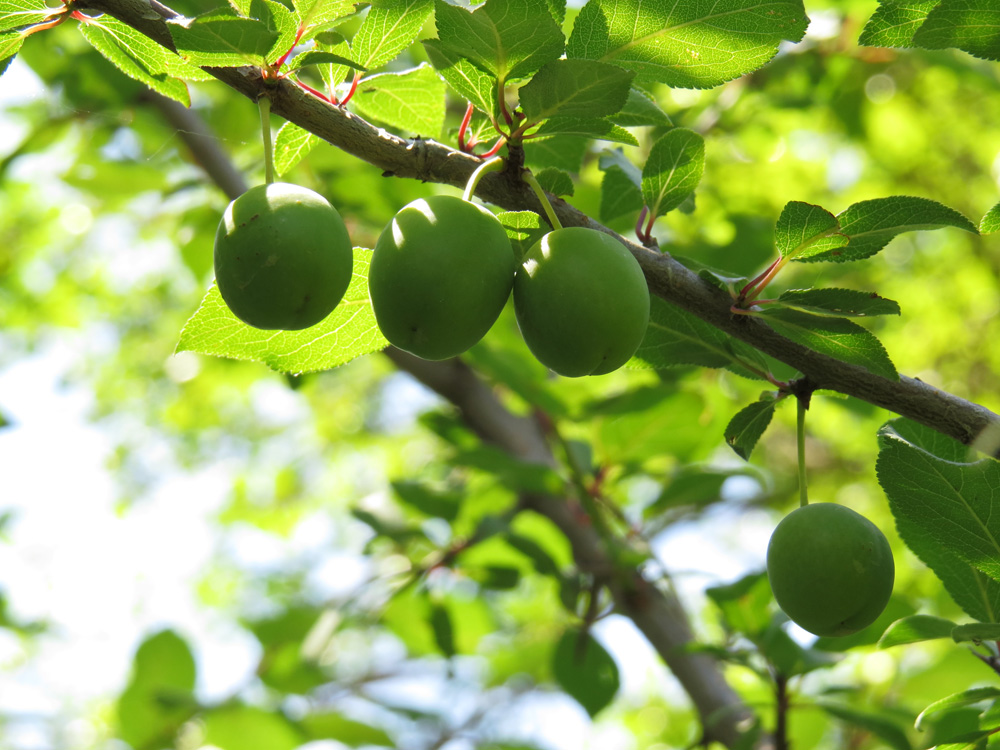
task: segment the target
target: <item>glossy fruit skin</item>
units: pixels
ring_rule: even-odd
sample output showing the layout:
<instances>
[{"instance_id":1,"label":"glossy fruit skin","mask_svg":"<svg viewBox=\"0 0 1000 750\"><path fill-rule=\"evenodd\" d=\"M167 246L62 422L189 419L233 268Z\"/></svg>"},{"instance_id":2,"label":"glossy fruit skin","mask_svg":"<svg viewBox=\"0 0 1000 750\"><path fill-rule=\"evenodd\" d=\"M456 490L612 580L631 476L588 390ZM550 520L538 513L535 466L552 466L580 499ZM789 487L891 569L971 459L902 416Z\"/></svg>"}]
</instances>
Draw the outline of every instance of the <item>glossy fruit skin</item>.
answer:
<instances>
[{"instance_id":1,"label":"glossy fruit skin","mask_svg":"<svg viewBox=\"0 0 1000 750\"><path fill-rule=\"evenodd\" d=\"M890 546L882 532L865 517L848 508L832 503L816 503L801 507L786 516L778 525L772 535L767 550L767 572L774 596L781 609L797 624L811 633L822 636L843 636L857 632L874 622L885 608L893 588L894 564Z\"/></svg>"},{"instance_id":2,"label":"glossy fruit skin","mask_svg":"<svg viewBox=\"0 0 1000 750\"><path fill-rule=\"evenodd\" d=\"M549 232L527 252L515 278L513 295L516 318L524 340L536 358L556 373L570 377L605 374L617 369L630 359L643 339L649 320L650 302L647 284L638 262L622 244L603 232L581 227L568 227Z\"/></svg>"},{"instance_id":3,"label":"glossy fruit skin","mask_svg":"<svg viewBox=\"0 0 1000 750\"><path fill-rule=\"evenodd\" d=\"M515 270L515 259L510 242L499 220L486 209L458 197L439 195L413 201L402 208L385 228L376 242L369 271L369 291L377 323L384 336L396 347L426 360L442 360L459 355L479 341L496 321L510 294Z\"/></svg>"},{"instance_id":4,"label":"glossy fruit skin","mask_svg":"<svg viewBox=\"0 0 1000 750\"><path fill-rule=\"evenodd\" d=\"M255 186L231 202L225 211L216 234L214 256L216 280L223 299L232 312L243 322L260 329L300 330L315 325L327 317L343 297L352 276L353 250L348 232L339 213L324 197L307 188L286 183Z\"/></svg>"}]
</instances>

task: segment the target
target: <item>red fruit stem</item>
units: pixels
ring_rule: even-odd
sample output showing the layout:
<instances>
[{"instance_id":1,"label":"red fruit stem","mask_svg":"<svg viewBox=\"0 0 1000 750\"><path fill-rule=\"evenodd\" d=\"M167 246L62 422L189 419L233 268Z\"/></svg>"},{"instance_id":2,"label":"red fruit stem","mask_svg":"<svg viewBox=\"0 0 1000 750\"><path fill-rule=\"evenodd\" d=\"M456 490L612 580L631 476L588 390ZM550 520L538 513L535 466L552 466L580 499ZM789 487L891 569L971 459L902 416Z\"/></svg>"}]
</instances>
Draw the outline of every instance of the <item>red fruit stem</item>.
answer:
<instances>
[{"instance_id":1,"label":"red fruit stem","mask_svg":"<svg viewBox=\"0 0 1000 750\"><path fill-rule=\"evenodd\" d=\"M339 103L340 106L346 105L355 94L362 74L357 71L354 74L350 88L344 98Z\"/></svg>"},{"instance_id":2,"label":"red fruit stem","mask_svg":"<svg viewBox=\"0 0 1000 750\"><path fill-rule=\"evenodd\" d=\"M637 237L644 245L648 238L643 233L643 225L649 210L648 205L643 205L642 209L636 222L635 231Z\"/></svg>"},{"instance_id":3,"label":"red fruit stem","mask_svg":"<svg viewBox=\"0 0 1000 750\"><path fill-rule=\"evenodd\" d=\"M505 145L507 141L506 138L501 136L493 147L483 154L478 156L483 159L487 159L496 155L501 148Z\"/></svg>"},{"instance_id":4,"label":"red fruit stem","mask_svg":"<svg viewBox=\"0 0 1000 750\"><path fill-rule=\"evenodd\" d=\"M277 70L281 68L294 49L299 43L306 29L305 25L300 24L297 31L294 42L284 54L275 62L274 67Z\"/></svg>"},{"instance_id":5,"label":"red fruit stem","mask_svg":"<svg viewBox=\"0 0 1000 750\"><path fill-rule=\"evenodd\" d=\"M471 120L474 109L474 105L470 102L468 102L467 107L459 128L457 141L459 150L463 152L468 152L469 148L471 148L471 144L467 145L465 141L466 134Z\"/></svg>"},{"instance_id":6,"label":"red fruit stem","mask_svg":"<svg viewBox=\"0 0 1000 750\"><path fill-rule=\"evenodd\" d=\"M334 98L332 99L325 94L298 80L293 81L299 86L309 93L310 93L324 101L326 101L335 105L339 102Z\"/></svg>"},{"instance_id":7,"label":"red fruit stem","mask_svg":"<svg viewBox=\"0 0 1000 750\"><path fill-rule=\"evenodd\" d=\"M645 229L644 236L648 242L651 238L651 234L654 223L657 217L654 212L650 211L647 223Z\"/></svg>"}]
</instances>

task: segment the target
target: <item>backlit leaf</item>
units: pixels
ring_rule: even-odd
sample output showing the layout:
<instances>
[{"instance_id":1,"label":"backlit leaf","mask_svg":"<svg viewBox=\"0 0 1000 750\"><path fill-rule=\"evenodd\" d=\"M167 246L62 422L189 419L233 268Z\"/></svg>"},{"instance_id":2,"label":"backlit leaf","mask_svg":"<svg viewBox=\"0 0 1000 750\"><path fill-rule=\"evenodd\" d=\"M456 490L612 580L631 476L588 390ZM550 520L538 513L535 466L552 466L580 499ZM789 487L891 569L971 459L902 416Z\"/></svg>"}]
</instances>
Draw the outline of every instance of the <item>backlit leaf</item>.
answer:
<instances>
[{"instance_id":1,"label":"backlit leaf","mask_svg":"<svg viewBox=\"0 0 1000 750\"><path fill-rule=\"evenodd\" d=\"M197 66L234 67L249 65L263 66L267 63L266 56L278 38L278 33L269 29L265 23L258 20L238 17L221 12L193 19L185 18L168 21L168 27L179 54L187 61Z\"/></svg>"},{"instance_id":2,"label":"backlit leaf","mask_svg":"<svg viewBox=\"0 0 1000 750\"><path fill-rule=\"evenodd\" d=\"M55 14L58 8L47 6L44 0L0 0L0 32L36 24L44 21Z\"/></svg>"},{"instance_id":3,"label":"backlit leaf","mask_svg":"<svg viewBox=\"0 0 1000 750\"><path fill-rule=\"evenodd\" d=\"M880 6L866 24L858 40L861 45L876 47L912 47L914 35L926 19L928 14L942 0L880 0Z\"/></svg>"},{"instance_id":4,"label":"backlit leaf","mask_svg":"<svg viewBox=\"0 0 1000 750\"><path fill-rule=\"evenodd\" d=\"M879 431L879 454L876 465L879 482L888 499L900 535L909 548L934 571L952 597L969 615L982 622L997 622L1000 618L1000 585L995 578L1000 572L1000 520L993 510L1000 487L1000 464L990 458L970 462L959 457L967 450L959 444L910 421L899 419L889 423Z\"/></svg>"},{"instance_id":5,"label":"backlit leaf","mask_svg":"<svg viewBox=\"0 0 1000 750\"><path fill-rule=\"evenodd\" d=\"M864 259L877 253L899 234L908 231L941 229L950 226L975 234L978 230L968 219L953 209L928 199L908 196L894 196L855 203L837 216L841 232L851 239L847 246L799 258L804 261L833 261L840 262Z\"/></svg>"},{"instance_id":6,"label":"backlit leaf","mask_svg":"<svg viewBox=\"0 0 1000 750\"><path fill-rule=\"evenodd\" d=\"M803 38L809 20L800 0L590 0L579 14L567 46L567 56L593 59L616 64L636 71L639 79L682 88L710 88L760 68L775 55L782 40L797 42Z\"/></svg>"},{"instance_id":7,"label":"backlit leaf","mask_svg":"<svg viewBox=\"0 0 1000 750\"><path fill-rule=\"evenodd\" d=\"M773 418L774 410L778 402L771 394L764 394L761 399L748 405L739 411L731 420L727 426L724 435L727 443L743 460L748 460L751 453Z\"/></svg>"},{"instance_id":8,"label":"backlit leaf","mask_svg":"<svg viewBox=\"0 0 1000 750\"><path fill-rule=\"evenodd\" d=\"M951 637L951 632L955 627L955 623L947 619L935 616L918 614L909 616L896 621L886 630L878 643L879 648L884 649L924 641Z\"/></svg>"},{"instance_id":9,"label":"backlit leaf","mask_svg":"<svg viewBox=\"0 0 1000 750\"><path fill-rule=\"evenodd\" d=\"M438 36L443 46L466 58L504 82L529 76L546 63L558 59L564 50L564 36L545 4L532 0L488 0L471 13L463 8L437 0L436 17Z\"/></svg>"},{"instance_id":10,"label":"backlit leaf","mask_svg":"<svg viewBox=\"0 0 1000 750\"><path fill-rule=\"evenodd\" d=\"M299 331L264 331L245 325L230 312L214 284L203 301L199 309L184 327L177 349L236 359L259 361L278 371L299 373L331 369L362 355L383 349L388 343L377 327L368 294L367 279L371 250L355 247L353 276L344 298L330 316L311 328Z\"/></svg>"},{"instance_id":11,"label":"backlit leaf","mask_svg":"<svg viewBox=\"0 0 1000 750\"><path fill-rule=\"evenodd\" d=\"M777 299L778 304L816 314L843 317L864 317L880 315L900 315L899 303L872 293L849 289L822 288L822 289L790 290L781 293Z\"/></svg>"},{"instance_id":12,"label":"backlit leaf","mask_svg":"<svg viewBox=\"0 0 1000 750\"><path fill-rule=\"evenodd\" d=\"M423 42L431 63L455 92L461 97L471 102L483 112L492 116L499 116L498 101L498 83L495 76L481 69L465 58L443 45L439 40L431 39Z\"/></svg>"},{"instance_id":13,"label":"backlit leaf","mask_svg":"<svg viewBox=\"0 0 1000 750\"><path fill-rule=\"evenodd\" d=\"M995 0L942 0L928 14L926 19L913 36L914 45L929 49L958 48L975 56L989 60L1000 61L1000 7Z\"/></svg>"},{"instance_id":14,"label":"backlit leaf","mask_svg":"<svg viewBox=\"0 0 1000 750\"><path fill-rule=\"evenodd\" d=\"M789 260L796 259L844 246L849 242L849 238L839 232L839 223L834 215L819 206L793 200L784 207L775 227L775 245L779 255Z\"/></svg>"},{"instance_id":15,"label":"backlit leaf","mask_svg":"<svg viewBox=\"0 0 1000 750\"><path fill-rule=\"evenodd\" d=\"M81 34L106 58L128 76L143 83L159 93L190 107L190 98L186 84L167 73L167 56L173 55L164 48L122 22L108 15L80 25Z\"/></svg>"},{"instance_id":16,"label":"backlit leaf","mask_svg":"<svg viewBox=\"0 0 1000 750\"><path fill-rule=\"evenodd\" d=\"M816 351L842 361L862 367L877 375L893 380L899 379L896 369L881 343L873 334L850 320L842 318L811 314L788 308L767 308L758 314L779 333Z\"/></svg>"},{"instance_id":17,"label":"backlit leaf","mask_svg":"<svg viewBox=\"0 0 1000 750\"><path fill-rule=\"evenodd\" d=\"M366 119L373 120L411 135L418 135L428 138L438 138L443 127L445 116L445 84L428 64L423 64L416 68L402 72L378 74L361 79L350 105Z\"/></svg>"},{"instance_id":18,"label":"backlit leaf","mask_svg":"<svg viewBox=\"0 0 1000 750\"><path fill-rule=\"evenodd\" d=\"M567 117L554 117L547 120L535 131L534 135L547 137L557 135L578 136L621 143L638 146L638 141L630 132L606 119Z\"/></svg>"},{"instance_id":19,"label":"backlit leaf","mask_svg":"<svg viewBox=\"0 0 1000 750\"><path fill-rule=\"evenodd\" d=\"M682 128L676 128L669 131L654 143L643 169L642 190L644 200L653 215L659 217L680 206L694 191L701 179L704 167L705 144L703 138L696 132Z\"/></svg>"},{"instance_id":20,"label":"backlit leaf","mask_svg":"<svg viewBox=\"0 0 1000 750\"><path fill-rule=\"evenodd\" d=\"M981 222L979 232L984 235L1000 232L1000 203L998 203L984 216Z\"/></svg>"},{"instance_id":21,"label":"backlit leaf","mask_svg":"<svg viewBox=\"0 0 1000 750\"><path fill-rule=\"evenodd\" d=\"M519 91L520 106L529 122L538 122L554 116L587 117L604 117L618 113L627 102L633 73L617 66L590 60L579 60L560 59L545 64Z\"/></svg>"},{"instance_id":22,"label":"backlit leaf","mask_svg":"<svg viewBox=\"0 0 1000 750\"><path fill-rule=\"evenodd\" d=\"M374 3L351 42L353 59L366 70L374 70L383 66L395 58L413 42L433 10L432 0L382 0Z\"/></svg>"},{"instance_id":23,"label":"backlit leaf","mask_svg":"<svg viewBox=\"0 0 1000 750\"><path fill-rule=\"evenodd\" d=\"M285 122L275 136L273 146L273 158L275 171L280 176L285 174L297 164L321 141L319 137L290 122Z\"/></svg>"}]
</instances>

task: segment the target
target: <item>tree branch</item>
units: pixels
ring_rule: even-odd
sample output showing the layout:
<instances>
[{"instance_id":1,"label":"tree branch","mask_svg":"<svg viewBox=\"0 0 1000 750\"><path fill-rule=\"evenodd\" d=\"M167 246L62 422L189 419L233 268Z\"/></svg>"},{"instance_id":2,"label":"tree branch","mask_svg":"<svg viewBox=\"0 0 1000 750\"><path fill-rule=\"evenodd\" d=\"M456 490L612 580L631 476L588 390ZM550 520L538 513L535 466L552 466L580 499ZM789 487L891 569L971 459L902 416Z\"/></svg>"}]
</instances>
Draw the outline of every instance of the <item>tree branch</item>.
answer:
<instances>
[{"instance_id":1,"label":"tree branch","mask_svg":"<svg viewBox=\"0 0 1000 750\"><path fill-rule=\"evenodd\" d=\"M1000 426L1000 416L986 408L904 375L898 382L886 379L857 366L839 361L784 338L758 319L730 313L732 301L727 293L711 285L668 255L657 253L620 236L558 198L551 201L564 226L587 226L611 234L624 243L639 261L652 293L802 372L816 388L833 390L858 398L918 422L967 445L974 445L989 429L988 453L1000 457L1000 441L994 437ZM264 83L260 70L253 67L205 69L221 81L254 101L265 91L272 100L272 111L389 175L463 187L479 159L430 140L401 138L372 125L348 111L312 96L288 80ZM175 49L165 20L181 16L154 0L78 0L77 9L111 14L170 50ZM476 192L482 199L509 210L530 210L541 213L539 203L519 175L506 171L485 176Z\"/></svg>"},{"instance_id":2,"label":"tree branch","mask_svg":"<svg viewBox=\"0 0 1000 750\"><path fill-rule=\"evenodd\" d=\"M526 506L552 521L569 540L576 564L584 571L592 573L607 581L618 612L631 619L659 654L691 698L703 723L706 737L732 748L752 724L752 713L724 679L716 662L703 654L688 653L684 648L694 641L686 613L673 592L654 586L635 569L619 570L592 524L582 523L572 503L564 498L542 495L529 495L524 498ZM506 409L491 389L472 369L459 359L436 362L427 361L390 347L385 353L400 368L449 401L457 408L468 427L484 440L527 462L556 466L556 461L540 424L531 417L517 416ZM759 750L770 747L770 739L758 745Z\"/></svg>"}]
</instances>

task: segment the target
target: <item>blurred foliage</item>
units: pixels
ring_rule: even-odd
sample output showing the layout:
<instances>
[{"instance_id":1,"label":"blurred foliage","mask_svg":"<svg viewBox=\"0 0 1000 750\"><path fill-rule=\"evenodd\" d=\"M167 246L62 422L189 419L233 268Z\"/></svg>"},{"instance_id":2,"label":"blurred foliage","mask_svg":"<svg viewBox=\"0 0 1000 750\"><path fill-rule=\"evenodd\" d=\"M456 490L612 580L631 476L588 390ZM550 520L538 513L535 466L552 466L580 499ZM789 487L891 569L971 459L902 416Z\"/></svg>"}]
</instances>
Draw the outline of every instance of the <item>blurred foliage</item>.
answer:
<instances>
[{"instance_id":1,"label":"blurred foliage","mask_svg":"<svg viewBox=\"0 0 1000 750\"><path fill-rule=\"evenodd\" d=\"M209 182L141 86L109 66L68 24L28 39L2 81L0 173L0 368L74 341L64 380L93 394L88 417L115 445L110 461L122 517L142 512L166 477L221 472L228 490L212 506L213 557L195 586L204 610L247 638L254 666L231 696L205 699L198 636L170 629L134 631L134 659L117 692L83 708L68 701L36 722L45 744L26 745L16 716L0 717L0 744L10 747L112 748L113 737L141 750L164 747L281 750L324 739L339 747L531 749L549 746L537 719L556 691L566 691L561 710L596 727L588 737L624 735L624 747L689 748L700 736L696 715L663 665L647 657L638 639L612 642L625 625L592 595L594 582L575 570L569 543L550 522L519 507L521 489L560 491L569 472L521 465L481 444L449 407L375 353L335 370L291 378L257 365L173 352L181 329L211 282L211 237L227 198ZM997 677L961 647L943 640L879 651L874 644L891 621L917 612L959 620L965 617L930 571L901 543L875 476L876 430L893 415L861 401L817 394L809 411L807 456L811 495L860 510L888 534L898 563L895 593L885 617L847 642L806 641L789 631L766 586L760 529L793 504L796 486L795 411L781 407L746 465L724 444L724 428L741 407L758 399L762 385L726 371L688 367L627 371L581 380L553 380L526 351L509 308L489 335L466 356L514 413L545 412L602 476L602 495L618 526L650 551L649 574L677 587L694 616L700 649L721 660L731 683L774 729L774 675L790 679L789 738L799 748L929 747L942 738L980 730L991 717L975 704L929 716L922 734L912 728L917 713L934 701ZM997 203L1000 181L1000 66L959 52L860 48L855 41L875 2L815 0L812 33L759 71L705 92L653 85L650 92L675 124L706 136L705 173L692 210L673 212L653 228L662 248L704 264L752 276L773 259L773 224L788 200L808 201L838 212L858 201L895 194L935 199L977 220ZM784 289L820 285L870 290L900 302L902 317L869 321L899 370L998 411L1000 405L1000 241L945 230L901 236L869 263L791 266L779 282ZM284 178L320 190L347 219L354 244L369 248L397 207L443 187L383 177L379 170L321 143ZM264 174L256 109L219 83L192 85L194 108L251 183ZM529 147L528 163L574 173L573 206L600 216L603 146L573 143ZM1 666L14 681L58 635L17 615L17 602L1 598L0 633L20 644ZM739 560L740 573L718 572L709 559L680 559L670 546L691 532ZM248 536L281 550L267 565L248 562L238 551ZM83 716L95 730L74 744L61 744L61 727ZM17 431L17 394L2 394L4 434ZM451 100L444 132L453 139L464 107ZM16 512L2 524L0 546L17 543ZM655 129L629 154L639 163L656 138ZM634 230L633 211L609 222L623 234Z\"/></svg>"}]
</instances>

